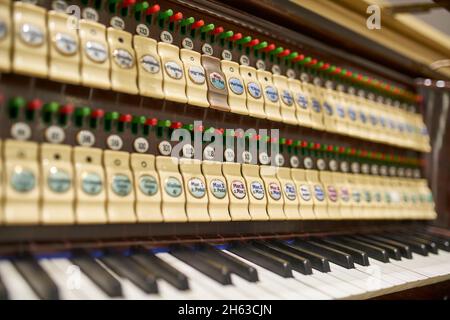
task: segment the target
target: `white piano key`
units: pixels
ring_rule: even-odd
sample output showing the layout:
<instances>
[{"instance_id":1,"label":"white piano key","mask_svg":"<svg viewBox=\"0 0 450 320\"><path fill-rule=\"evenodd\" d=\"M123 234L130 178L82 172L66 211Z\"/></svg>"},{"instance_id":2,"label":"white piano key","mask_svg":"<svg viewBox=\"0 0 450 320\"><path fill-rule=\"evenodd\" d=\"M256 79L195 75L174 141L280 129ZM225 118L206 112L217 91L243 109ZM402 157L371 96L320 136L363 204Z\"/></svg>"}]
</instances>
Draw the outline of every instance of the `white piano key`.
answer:
<instances>
[{"instance_id":1,"label":"white piano key","mask_svg":"<svg viewBox=\"0 0 450 320\"><path fill-rule=\"evenodd\" d=\"M168 253L158 253L157 256L172 265L191 279L190 284L192 289L203 293L203 298L208 297L209 299L243 299L242 294L236 291L234 286L232 285L225 286L220 284L214 280L204 275L200 272L180 260L179 260ZM233 291L237 295L233 297Z\"/></svg>"},{"instance_id":2,"label":"white piano key","mask_svg":"<svg viewBox=\"0 0 450 320\"><path fill-rule=\"evenodd\" d=\"M7 289L11 300L35 300L39 298L36 295L26 282L10 262L5 260L0 260L0 272L2 275L2 279Z\"/></svg>"},{"instance_id":3,"label":"white piano key","mask_svg":"<svg viewBox=\"0 0 450 320\"><path fill-rule=\"evenodd\" d=\"M112 276L118 280L122 287L122 291L123 295L122 299L137 300L156 300L162 298L157 294L148 294L144 292L127 279L119 276L112 270L108 267L100 260L96 259L96 262L109 272Z\"/></svg>"},{"instance_id":4,"label":"white piano key","mask_svg":"<svg viewBox=\"0 0 450 320\"><path fill-rule=\"evenodd\" d=\"M72 290L80 291L87 295L89 300L107 300L112 299L93 283L81 270L77 272L74 265L68 260L64 258L55 258L50 261L61 270L67 277L68 285L72 287Z\"/></svg>"},{"instance_id":5,"label":"white piano key","mask_svg":"<svg viewBox=\"0 0 450 320\"><path fill-rule=\"evenodd\" d=\"M49 259L40 259L38 262L41 266L48 274L55 283L57 285L61 301L62 300L78 300L89 299L84 292L79 290L71 290L67 285L67 278L65 274L61 273L60 269L53 264Z\"/></svg>"},{"instance_id":6,"label":"white piano key","mask_svg":"<svg viewBox=\"0 0 450 320\"><path fill-rule=\"evenodd\" d=\"M310 294L310 288L306 287L306 288L303 292L302 289L306 285L293 278L284 278L261 267L247 260L228 251L225 252L231 255L251 266L252 266L257 270L260 281L258 285L266 289L271 288L277 292L278 299L314 299L313 295ZM316 296L321 293L315 293Z\"/></svg>"}]
</instances>

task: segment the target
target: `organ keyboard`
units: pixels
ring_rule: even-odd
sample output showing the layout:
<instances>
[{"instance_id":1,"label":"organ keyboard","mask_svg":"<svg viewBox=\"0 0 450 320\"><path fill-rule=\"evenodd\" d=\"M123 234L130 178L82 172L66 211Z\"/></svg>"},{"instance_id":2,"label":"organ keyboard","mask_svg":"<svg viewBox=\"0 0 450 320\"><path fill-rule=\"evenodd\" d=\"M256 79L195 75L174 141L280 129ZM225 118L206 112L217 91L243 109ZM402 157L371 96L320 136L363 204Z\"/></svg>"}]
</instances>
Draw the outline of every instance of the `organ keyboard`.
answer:
<instances>
[{"instance_id":1,"label":"organ keyboard","mask_svg":"<svg viewBox=\"0 0 450 320\"><path fill-rule=\"evenodd\" d=\"M2 114L0 172L0 299L367 299L439 283L448 291L450 264L448 230L430 227L431 222L446 212L437 212L425 165L433 144L422 115L423 100L411 77L369 61L335 54L333 49L301 34L212 1L161 0L158 4L145 1L111 0L36 0L20 1L0 0L0 105Z\"/></svg>"}]
</instances>

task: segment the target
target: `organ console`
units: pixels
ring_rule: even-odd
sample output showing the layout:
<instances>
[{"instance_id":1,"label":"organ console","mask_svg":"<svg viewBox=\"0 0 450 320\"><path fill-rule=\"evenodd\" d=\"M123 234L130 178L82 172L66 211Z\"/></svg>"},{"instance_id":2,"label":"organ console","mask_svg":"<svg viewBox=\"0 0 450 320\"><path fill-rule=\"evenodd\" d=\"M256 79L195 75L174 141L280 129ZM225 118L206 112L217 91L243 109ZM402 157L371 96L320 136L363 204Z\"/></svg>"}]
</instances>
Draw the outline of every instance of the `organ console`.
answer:
<instances>
[{"instance_id":1,"label":"organ console","mask_svg":"<svg viewBox=\"0 0 450 320\"><path fill-rule=\"evenodd\" d=\"M429 129L439 121L427 107L448 104L448 91L415 83L414 78L448 79L449 74L430 69L411 58L367 39L344 54L344 49L363 37L346 30L347 44L331 43L319 33L321 18L302 31L304 8L293 3L261 1L165 0L158 1L124 0L0 0L0 172L0 299L303 299L442 298L450 292L450 235L445 191L449 178L445 162L433 161L432 154L437 144L443 160L448 162L449 136ZM69 289L66 278L78 271L78 285ZM438 102L434 90L447 97ZM361 54L373 46L372 55ZM329 30L331 20L322 26ZM448 121L444 113L440 121Z\"/></svg>"}]
</instances>

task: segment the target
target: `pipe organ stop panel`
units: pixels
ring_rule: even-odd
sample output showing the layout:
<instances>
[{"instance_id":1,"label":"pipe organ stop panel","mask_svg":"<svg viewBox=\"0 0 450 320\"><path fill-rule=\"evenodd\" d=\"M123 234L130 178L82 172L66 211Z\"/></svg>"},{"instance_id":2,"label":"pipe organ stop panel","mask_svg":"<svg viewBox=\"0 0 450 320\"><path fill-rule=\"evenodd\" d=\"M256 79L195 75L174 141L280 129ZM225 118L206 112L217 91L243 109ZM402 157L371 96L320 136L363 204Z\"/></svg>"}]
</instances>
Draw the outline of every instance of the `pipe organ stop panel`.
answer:
<instances>
[{"instance_id":1,"label":"pipe organ stop panel","mask_svg":"<svg viewBox=\"0 0 450 320\"><path fill-rule=\"evenodd\" d=\"M380 268L390 260L412 259L419 255L449 251L448 232L429 233L430 225L441 215L427 179L432 142L424 121L424 109L428 102L413 80L424 70L403 74L400 67L347 51L306 30L260 18L264 5L251 1L239 8L234 1L184 0L143 1L139 0L0 0L0 258L0 298L38 297L43 299L76 298L78 293L66 292L57 284L64 276L56 273L75 263L95 290L78 294L93 299L124 296L117 279L127 279L148 295L158 293L155 275L181 291L189 292L190 267L223 285L232 284L227 269L250 282L262 281L271 272L287 279L302 272L303 290L285 287L273 296L259 287L216 296L211 292L211 298L234 299L252 293L252 298L327 298L370 297L406 289L409 280L424 285L448 278L448 256L436 256L431 264L443 263L441 269L409 264L396 267L411 270L398 277L386 269L379 288L364 290L362 275L370 263ZM32 290L20 296L8 289L17 278L23 278ZM36 259L38 254L71 250L68 260ZM331 281L346 280L317 290L318 283ZM353 268L359 264L357 277L343 269ZM193 290L187 299L200 298ZM94 256L90 249L104 252ZM309 284L311 278L325 277Z\"/></svg>"}]
</instances>

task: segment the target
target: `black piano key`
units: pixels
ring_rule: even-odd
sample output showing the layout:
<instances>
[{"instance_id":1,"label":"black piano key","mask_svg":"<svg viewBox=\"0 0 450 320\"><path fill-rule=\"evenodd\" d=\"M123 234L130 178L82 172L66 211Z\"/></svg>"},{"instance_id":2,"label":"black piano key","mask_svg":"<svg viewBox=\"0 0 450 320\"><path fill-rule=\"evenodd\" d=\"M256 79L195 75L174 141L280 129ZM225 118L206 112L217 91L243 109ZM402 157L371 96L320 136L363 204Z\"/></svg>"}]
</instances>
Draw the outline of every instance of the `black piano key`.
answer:
<instances>
[{"instance_id":1,"label":"black piano key","mask_svg":"<svg viewBox=\"0 0 450 320\"><path fill-rule=\"evenodd\" d=\"M139 288L146 293L158 293L158 287L155 274L151 273L147 271L137 264L132 260L120 254L116 253L110 253L101 257L99 260L120 277L127 279Z\"/></svg>"},{"instance_id":2,"label":"black piano key","mask_svg":"<svg viewBox=\"0 0 450 320\"><path fill-rule=\"evenodd\" d=\"M371 258L378 260L385 263L389 262L389 257L386 251L382 248L366 243L347 237L343 236L341 236L333 239L337 240L336 241L344 243L348 245L357 249L365 251Z\"/></svg>"},{"instance_id":3,"label":"black piano key","mask_svg":"<svg viewBox=\"0 0 450 320\"><path fill-rule=\"evenodd\" d=\"M327 258L321 255L311 251L297 247L292 243L285 242L279 241L272 241L271 244L289 252L294 253L306 258L311 262L312 268L324 273L330 272L330 267L329 262Z\"/></svg>"},{"instance_id":4,"label":"black piano key","mask_svg":"<svg viewBox=\"0 0 450 320\"><path fill-rule=\"evenodd\" d=\"M416 241L425 245L428 251L434 254L437 254L438 252L438 248L436 244L433 240L428 239L424 239L420 237L418 237L414 235L404 234L399 235L399 236L408 238L414 241Z\"/></svg>"},{"instance_id":5,"label":"black piano key","mask_svg":"<svg viewBox=\"0 0 450 320\"><path fill-rule=\"evenodd\" d=\"M227 250L257 265L283 277L288 278L293 277L291 265L289 262L274 255L253 247L247 244L238 244L234 246Z\"/></svg>"},{"instance_id":6,"label":"black piano key","mask_svg":"<svg viewBox=\"0 0 450 320\"><path fill-rule=\"evenodd\" d=\"M327 258L332 262L341 266L348 269L354 268L354 264L353 259L348 253L342 251L320 243L313 240L302 240L298 239L294 241L294 245L298 246L305 249L315 252Z\"/></svg>"},{"instance_id":7,"label":"black piano key","mask_svg":"<svg viewBox=\"0 0 450 320\"><path fill-rule=\"evenodd\" d=\"M355 263L359 264L363 266L369 266L370 264L369 262L367 253L361 250L356 249L346 245L342 243L337 242L331 239L325 238L323 239L317 240L318 242L323 243L329 246L347 253L351 255Z\"/></svg>"},{"instance_id":8,"label":"black piano key","mask_svg":"<svg viewBox=\"0 0 450 320\"><path fill-rule=\"evenodd\" d=\"M388 234L384 234L380 237L394 240L407 245L411 248L412 252L425 256L428 256L428 251L425 245L422 243L403 237L400 237L396 235Z\"/></svg>"},{"instance_id":9,"label":"black piano key","mask_svg":"<svg viewBox=\"0 0 450 320\"><path fill-rule=\"evenodd\" d=\"M9 296L8 291L5 285L2 280L1 275L0 276L0 300L8 300Z\"/></svg>"},{"instance_id":10,"label":"black piano key","mask_svg":"<svg viewBox=\"0 0 450 320\"><path fill-rule=\"evenodd\" d=\"M153 273L159 278L163 279L170 284L176 288L183 291L189 289L189 282L187 276L182 273L169 264L152 253L150 253L147 249L143 249L132 253L130 257L133 260L137 263L143 268L149 272Z\"/></svg>"},{"instance_id":11,"label":"black piano key","mask_svg":"<svg viewBox=\"0 0 450 320\"><path fill-rule=\"evenodd\" d=\"M423 233L419 232L421 233L415 233L416 236L419 237L431 240L435 242L439 250L440 249L449 252L450 252L450 240L437 236L433 234Z\"/></svg>"},{"instance_id":12,"label":"black piano key","mask_svg":"<svg viewBox=\"0 0 450 320\"><path fill-rule=\"evenodd\" d=\"M355 239L381 248L385 250L388 254L389 258L391 258L395 260L401 260L401 255L400 250L393 246L362 236L353 236L351 237Z\"/></svg>"},{"instance_id":13,"label":"black piano key","mask_svg":"<svg viewBox=\"0 0 450 320\"><path fill-rule=\"evenodd\" d=\"M84 251L75 251L70 259L73 264L78 266L83 273L98 287L106 294L110 297L122 297L122 287L119 281L104 268L88 253Z\"/></svg>"},{"instance_id":14,"label":"black piano key","mask_svg":"<svg viewBox=\"0 0 450 320\"><path fill-rule=\"evenodd\" d=\"M270 242L256 242L251 244L257 248L265 251L287 261L291 264L292 269L303 274L308 275L312 274L312 269L311 262L307 259L299 255L277 247L270 244Z\"/></svg>"},{"instance_id":15,"label":"black piano key","mask_svg":"<svg viewBox=\"0 0 450 320\"><path fill-rule=\"evenodd\" d=\"M201 247L203 253L210 255L211 258L224 265L232 272L250 282L255 282L259 281L257 270L253 267L234 257L218 249L211 245L205 245Z\"/></svg>"},{"instance_id":16,"label":"black piano key","mask_svg":"<svg viewBox=\"0 0 450 320\"><path fill-rule=\"evenodd\" d=\"M366 238L369 238L381 242L379 243L384 243L395 247L399 250L403 258L410 259L412 259L412 252L409 246L407 245L394 240L390 239L383 238L376 235L365 235Z\"/></svg>"},{"instance_id":17,"label":"black piano key","mask_svg":"<svg viewBox=\"0 0 450 320\"><path fill-rule=\"evenodd\" d=\"M40 299L47 300L59 300L59 291L57 286L54 282L46 272L32 256L24 256L12 260L13 264L16 269L26 281L31 288Z\"/></svg>"},{"instance_id":18,"label":"black piano key","mask_svg":"<svg viewBox=\"0 0 450 320\"><path fill-rule=\"evenodd\" d=\"M232 284L230 272L228 268L223 265L218 263L207 256L198 251L185 247L177 246L171 247L170 253L178 259L189 265L195 269L221 284L226 285L230 285Z\"/></svg>"}]
</instances>

